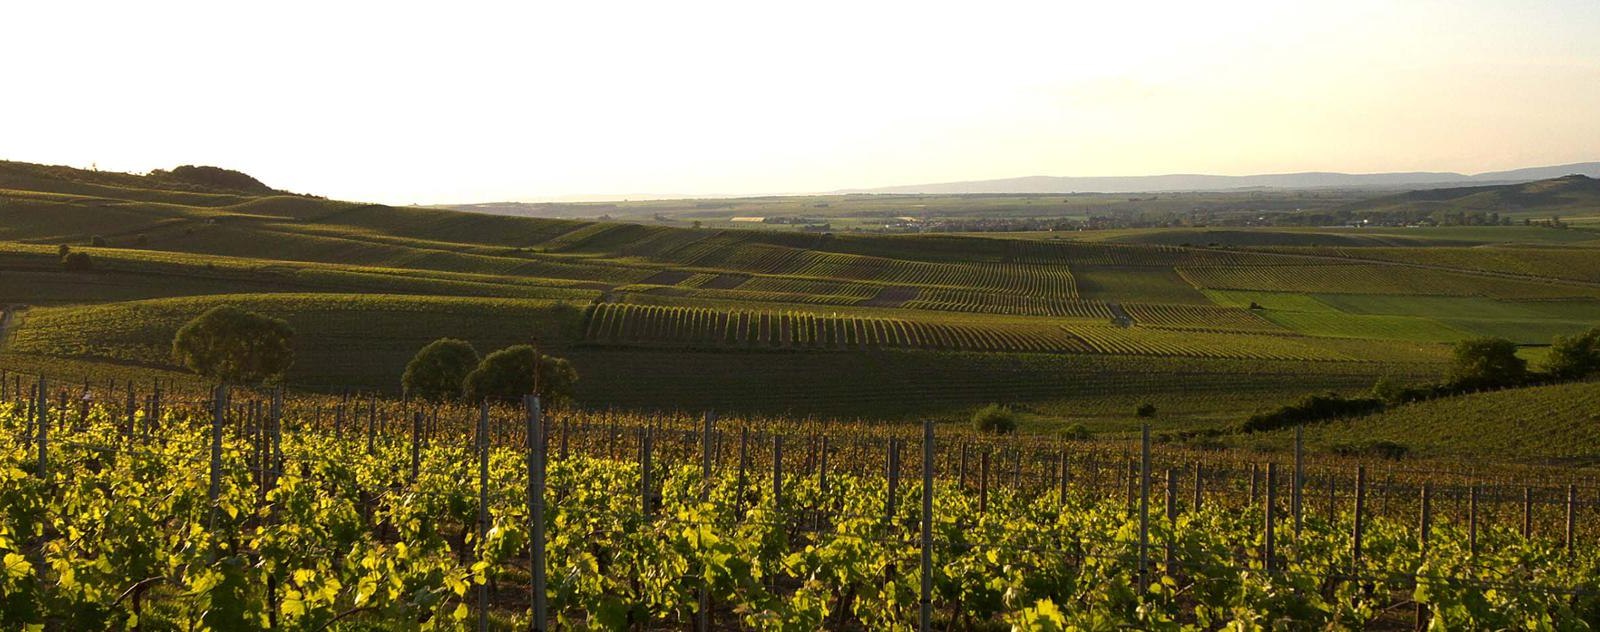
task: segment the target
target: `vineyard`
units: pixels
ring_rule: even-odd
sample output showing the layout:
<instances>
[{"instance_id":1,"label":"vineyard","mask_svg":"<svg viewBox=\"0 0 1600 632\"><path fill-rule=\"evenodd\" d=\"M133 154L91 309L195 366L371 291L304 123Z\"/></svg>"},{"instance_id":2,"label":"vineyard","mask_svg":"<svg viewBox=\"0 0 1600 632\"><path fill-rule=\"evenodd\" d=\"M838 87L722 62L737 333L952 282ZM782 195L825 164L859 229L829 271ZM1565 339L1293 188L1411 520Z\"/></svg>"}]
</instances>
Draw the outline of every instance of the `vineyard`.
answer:
<instances>
[{"instance_id":1,"label":"vineyard","mask_svg":"<svg viewBox=\"0 0 1600 632\"><path fill-rule=\"evenodd\" d=\"M840 316L788 311L726 311L704 308L605 303L592 306L586 317L585 339L597 343L654 343L711 347L811 349L882 348L886 347L955 350L1045 352L1090 351L1077 338L1049 327L985 325L981 326L890 318Z\"/></svg>"},{"instance_id":2,"label":"vineyard","mask_svg":"<svg viewBox=\"0 0 1600 632\"><path fill-rule=\"evenodd\" d=\"M56 398L55 383L40 379L24 394L9 383L0 410L0 559L0 627L19 628L524 629L1056 629L1305 628L1580 629L1600 622L1599 487L1564 479L1562 470L1513 468L1459 471L1305 455L1194 453L1137 442L1122 445L987 436L936 426L851 426L848 433L826 422L540 411L535 398L518 407L418 407L399 402L215 390L214 394L113 385L114 402Z\"/></svg>"}]
</instances>

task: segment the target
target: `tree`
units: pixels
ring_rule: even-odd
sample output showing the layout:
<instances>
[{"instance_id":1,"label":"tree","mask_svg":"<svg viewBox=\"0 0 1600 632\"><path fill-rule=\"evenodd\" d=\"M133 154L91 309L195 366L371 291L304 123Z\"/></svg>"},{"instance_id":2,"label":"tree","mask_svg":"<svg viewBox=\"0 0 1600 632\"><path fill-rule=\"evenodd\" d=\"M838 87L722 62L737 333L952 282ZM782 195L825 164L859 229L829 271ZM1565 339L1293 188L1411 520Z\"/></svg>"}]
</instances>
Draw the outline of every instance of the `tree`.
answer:
<instances>
[{"instance_id":1,"label":"tree","mask_svg":"<svg viewBox=\"0 0 1600 632\"><path fill-rule=\"evenodd\" d=\"M1517 346L1509 340L1497 338L1477 338L1459 342L1454 351L1454 360L1450 375L1450 381L1454 386L1468 388L1498 387L1517 383L1526 378L1526 361L1516 355Z\"/></svg>"},{"instance_id":2,"label":"tree","mask_svg":"<svg viewBox=\"0 0 1600 632\"><path fill-rule=\"evenodd\" d=\"M976 411L971 418L972 423L975 429L981 432L996 434L1007 434L1016 430L1017 422L1015 413L1007 407L996 404L990 404Z\"/></svg>"},{"instance_id":3,"label":"tree","mask_svg":"<svg viewBox=\"0 0 1600 632\"><path fill-rule=\"evenodd\" d=\"M1144 402L1137 407L1136 411L1136 415L1141 418L1151 418L1156 416L1157 409L1151 402Z\"/></svg>"},{"instance_id":4,"label":"tree","mask_svg":"<svg viewBox=\"0 0 1600 632\"><path fill-rule=\"evenodd\" d=\"M578 374L567 360L541 354L529 345L518 345L499 350L486 356L467 377L464 385L467 398L473 401L488 399L514 401L527 394L537 394L541 399L541 403L548 406L561 406L571 403ZM537 385L534 379L537 372Z\"/></svg>"},{"instance_id":5,"label":"tree","mask_svg":"<svg viewBox=\"0 0 1600 632\"><path fill-rule=\"evenodd\" d=\"M1600 373L1600 328L1594 328L1582 334L1571 336L1556 336L1553 341L1546 362L1546 371L1556 377L1566 379L1579 379Z\"/></svg>"},{"instance_id":6,"label":"tree","mask_svg":"<svg viewBox=\"0 0 1600 632\"><path fill-rule=\"evenodd\" d=\"M61 261L65 270L71 272L78 272L93 270L93 261L88 253L80 252L73 252L64 256Z\"/></svg>"},{"instance_id":7,"label":"tree","mask_svg":"<svg viewBox=\"0 0 1600 632\"><path fill-rule=\"evenodd\" d=\"M470 343L457 339L441 338L423 347L408 363L402 377L402 387L407 394L436 402L459 398L462 394L466 378L477 366L480 360L479 355Z\"/></svg>"},{"instance_id":8,"label":"tree","mask_svg":"<svg viewBox=\"0 0 1600 632\"><path fill-rule=\"evenodd\" d=\"M172 349L174 358L195 373L222 383L247 385L280 378L293 363L294 353L291 344L294 332L285 321L230 306L224 305L211 308L179 329L173 341Z\"/></svg>"}]
</instances>

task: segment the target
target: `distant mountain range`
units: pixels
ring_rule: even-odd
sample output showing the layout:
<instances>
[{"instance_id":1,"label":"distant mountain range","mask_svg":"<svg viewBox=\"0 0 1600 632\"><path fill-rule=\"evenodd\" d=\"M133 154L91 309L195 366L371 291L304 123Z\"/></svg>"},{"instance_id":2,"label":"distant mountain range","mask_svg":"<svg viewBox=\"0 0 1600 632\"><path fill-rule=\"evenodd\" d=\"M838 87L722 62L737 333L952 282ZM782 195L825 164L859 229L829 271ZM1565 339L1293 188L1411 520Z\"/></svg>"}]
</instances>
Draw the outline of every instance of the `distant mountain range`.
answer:
<instances>
[{"instance_id":1,"label":"distant mountain range","mask_svg":"<svg viewBox=\"0 0 1600 632\"><path fill-rule=\"evenodd\" d=\"M1290 189L1341 188L1377 189L1422 189L1521 183L1573 175L1600 177L1600 161L1564 165L1528 168L1471 175L1447 172L1407 172L1360 174L1321 172L1235 176L1184 174L1145 176L1079 177L1034 176L1015 178L841 190L833 193L929 194L1121 193L1176 191L1219 191L1258 188Z\"/></svg>"}]
</instances>

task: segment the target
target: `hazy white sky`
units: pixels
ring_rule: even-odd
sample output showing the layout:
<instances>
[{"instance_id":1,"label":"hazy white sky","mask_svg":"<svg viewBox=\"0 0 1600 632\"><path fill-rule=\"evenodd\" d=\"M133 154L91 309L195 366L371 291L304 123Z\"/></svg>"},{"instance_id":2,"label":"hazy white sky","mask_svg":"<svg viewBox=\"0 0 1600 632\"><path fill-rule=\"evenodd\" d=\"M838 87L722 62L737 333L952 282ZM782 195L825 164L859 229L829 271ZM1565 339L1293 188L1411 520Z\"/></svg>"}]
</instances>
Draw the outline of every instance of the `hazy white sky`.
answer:
<instances>
[{"instance_id":1,"label":"hazy white sky","mask_svg":"<svg viewBox=\"0 0 1600 632\"><path fill-rule=\"evenodd\" d=\"M1177 172L1236 174L1299 171L1490 170L1600 159L1600 0L1191 2L840 2L346 1L200 2L52 1L0 3L0 158L134 171L193 163L241 169L276 187L339 198L397 203L527 200L574 194L811 192L843 188L1036 175L1140 175Z\"/></svg>"}]
</instances>

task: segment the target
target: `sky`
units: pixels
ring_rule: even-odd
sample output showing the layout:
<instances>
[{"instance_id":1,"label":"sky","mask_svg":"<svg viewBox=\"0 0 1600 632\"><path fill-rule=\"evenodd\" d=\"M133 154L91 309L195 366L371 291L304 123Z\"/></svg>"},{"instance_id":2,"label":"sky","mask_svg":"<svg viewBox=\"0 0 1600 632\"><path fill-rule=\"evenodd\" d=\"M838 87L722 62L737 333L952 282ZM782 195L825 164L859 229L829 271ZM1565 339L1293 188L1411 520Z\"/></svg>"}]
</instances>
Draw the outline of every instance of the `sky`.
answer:
<instances>
[{"instance_id":1,"label":"sky","mask_svg":"<svg viewBox=\"0 0 1600 632\"><path fill-rule=\"evenodd\" d=\"M984 1L554 2L400 1L148 2L54 0L0 3L0 158L134 172L206 163L248 172L274 187L342 199L402 204L457 203L597 196L787 193L1036 175L1095 176L1200 173L1235 175L1305 171L1484 171L1600 160L1600 0L1185 2Z\"/></svg>"}]
</instances>

